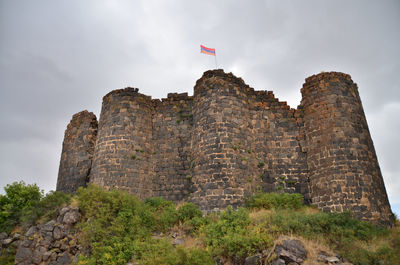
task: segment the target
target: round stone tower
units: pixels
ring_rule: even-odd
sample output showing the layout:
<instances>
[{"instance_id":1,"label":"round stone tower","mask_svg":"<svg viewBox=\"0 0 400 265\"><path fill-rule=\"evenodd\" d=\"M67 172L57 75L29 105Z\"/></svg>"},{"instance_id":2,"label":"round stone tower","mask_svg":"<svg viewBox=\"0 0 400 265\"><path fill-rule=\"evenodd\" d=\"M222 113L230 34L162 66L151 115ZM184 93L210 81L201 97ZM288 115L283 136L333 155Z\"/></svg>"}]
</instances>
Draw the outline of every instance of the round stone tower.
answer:
<instances>
[{"instance_id":1,"label":"round stone tower","mask_svg":"<svg viewBox=\"0 0 400 265\"><path fill-rule=\"evenodd\" d=\"M247 173L246 169L236 151L239 147L244 149L251 144L246 141L250 138L250 132L248 127L249 115L247 92L248 86L240 79L230 74L226 74L221 70L206 71L197 82L194 88L193 121L192 148L193 192L190 199L197 204L204 210L211 211L223 208L229 205L236 206L242 203L244 198L244 185Z\"/></svg>"},{"instance_id":2,"label":"round stone tower","mask_svg":"<svg viewBox=\"0 0 400 265\"><path fill-rule=\"evenodd\" d=\"M59 170L56 190L69 193L73 193L81 186L86 186L91 168L92 160L96 139L98 122L95 115L92 113L85 110L74 115L73 115L72 119L68 125L65 133Z\"/></svg>"},{"instance_id":3,"label":"round stone tower","mask_svg":"<svg viewBox=\"0 0 400 265\"><path fill-rule=\"evenodd\" d=\"M151 141L152 133L152 109L151 98L138 93L138 89L132 88L127 88L119 90L114 90L103 97L103 101L99 124L98 134L90 177L90 182L108 188L116 188L128 191L142 198L151 196L152 168L152 164L150 158L152 151Z\"/></svg>"},{"instance_id":4,"label":"round stone tower","mask_svg":"<svg viewBox=\"0 0 400 265\"><path fill-rule=\"evenodd\" d=\"M392 224L392 215L381 173L358 92L357 86L351 79L350 75L334 72L317 74L307 78L302 90L302 99L300 108L304 110L304 124L305 146L307 154L307 165L309 170L310 190L312 204L325 211L329 212L351 210L357 218L371 221L388 226Z\"/></svg>"}]
</instances>

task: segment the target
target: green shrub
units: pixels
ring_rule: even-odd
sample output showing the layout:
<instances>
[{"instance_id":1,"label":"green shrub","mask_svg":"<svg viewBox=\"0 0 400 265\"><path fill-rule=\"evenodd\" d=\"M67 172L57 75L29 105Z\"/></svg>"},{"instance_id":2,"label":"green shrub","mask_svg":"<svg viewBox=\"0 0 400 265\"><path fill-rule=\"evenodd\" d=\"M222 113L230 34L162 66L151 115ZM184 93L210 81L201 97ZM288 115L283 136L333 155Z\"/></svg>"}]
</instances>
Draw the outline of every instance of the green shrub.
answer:
<instances>
[{"instance_id":1,"label":"green shrub","mask_svg":"<svg viewBox=\"0 0 400 265\"><path fill-rule=\"evenodd\" d=\"M150 207L150 211L154 212L154 217L156 224L156 228L158 231L162 231L164 232L168 230L168 228L169 228L178 222L178 213L176 209L176 205L172 202L164 199L160 197L150 197L152 198L147 198L145 201L145 205L149 207Z\"/></svg>"},{"instance_id":2,"label":"green shrub","mask_svg":"<svg viewBox=\"0 0 400 265\"><path fill-rule=\"evenodd\" d=\"M194 204L190 202L185 202L183 205L178 208L178 220L184 222L190 220L196 217L202 217L202 212L197 205Z\"/></svg>"},{"instance_id":3,"label":"green shrub","mask_svg":"<svg viewBox=\"0 0 400 265\"><path fill-rule=\"evenodd\" d=\"M148 265L158 264L173 265L214 265L215 263L210 253L205 250L192 248L190 249L186 249L180 246L175 249L168 240L164 239L149 239L145 241L139 242L138 241L135 247L135 252L134 256L136 261L141 264Z\"/></svg>"},{"instance_id":4,"label":"green shrub","mask_svg":"<svg viewBox=\"0 0 400 265\"><path fill-rule=\"evenodd\" d=\"M91 252L90 256L80 258L82 264L124 264L130 260L134 252L136 242L150 237L151 233L155 228L156 224L155 215L148 206L144 204L137 198L125 192L119 191L105 191L98 186L90 185L87 189L79 188L77 194L80 208L83 214L84 218L79 225L79 227L83 233L83 243Z\"/></svg>"},{"instance_id":5,"label":"green shrub","mask_svg":"<svg viewBox=\"0 0 400 265\"><path fill-rule=\"evenodd\" d=\"M216 220L212 220L205 226L206 242L207 244L215 255L222 255L228 257L238 257L242 259L272 244L272 238L266 233L262 233L250 227L251 222L247 210L243 208L239 208L238 210L234 210L232 207L228 207Z\"/></svg>"},{"instance_id":6,"label":"green shrub","mask_svg":"<svg viewBox=\"0 0 400 265\"><path fill-rule=\"evenodd\" d=\"M9 246L9 247L1 249L0 252L0 264L5 265L14 265L15 256L16 252L16 246L12 245Z\"/></svg>"},{"instance_id":7,"label":"green shrub","mask_svg":"<svg viewBox=\"0 0 400 265\"><path fill-rule=\"evenodd\" d=\"M369 244L374 240L380 237L387 237L390 232L386 229L381 227L377 227L369 223L352 218L351 212L335 213L324 213L306 214L303 212L297 212L286 210L279 210L271 214L270 218L267 222L267 226L270 232L282 234L296 234L303 237L311 239L319 238L323 238L340 254L348 259L355 264L379 264L379 261L385 260L389 262L384 264L397 264L400 259L400 254L396 255L394 249L387 246L381 246L375 252L362 246L366 243Z\"/></svg>"},{"instance_id":8,"label":"green shrub","mask_svg":"<svg viewBox=\"0 0 400 265\"><path fill-rule=\"evenodd\" d=\"M4 187L5 195L0 195L0 232L4 231L9 232L17 225L21 222L21 218L29 212L34 210L35 206L39 203L43 196L43 193L36 184L26 184L22 181L20 182L16 182L9 184Z\"/></svg>"},{"instance_id":9,"label":"green shrub","mask_svg":"<svg viewBox=\"0 0 400 265\"><path fill-rule=\"evenodd\" d=\"M250 198L246 198L245 205L249 208L255 208L262 209L260 208L271 209L300 209L303 204L303 195L295 193L294 194L284 193L258 193Z\"/></svg>"},{"instance_id":10,"label":"green shrub","mask_svg":"<svg viewBox=\"0 0 400 265\"><path fill-rule=\"evenodd\" d=\"M69 204L72 195L61 192L51 191L45 195L36 205L25 212L21 219L21 223L24 228L34 225L40 218L41 223L44 223L56 217L61 207Z\"/></svg>"}]
</instances>

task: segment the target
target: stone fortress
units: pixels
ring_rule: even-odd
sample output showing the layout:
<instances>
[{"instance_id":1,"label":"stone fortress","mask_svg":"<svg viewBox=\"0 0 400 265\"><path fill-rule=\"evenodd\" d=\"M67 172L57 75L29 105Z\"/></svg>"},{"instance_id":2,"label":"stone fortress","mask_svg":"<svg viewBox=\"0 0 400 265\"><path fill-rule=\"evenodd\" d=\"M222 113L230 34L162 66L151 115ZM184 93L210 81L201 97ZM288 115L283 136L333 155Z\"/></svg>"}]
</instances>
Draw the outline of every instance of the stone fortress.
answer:
<instances>
[{"instance_id":1,"label":"stone fortress","mask_svg":"<svg viewBox=\"0 0 400 265\"><path fill-rule=\"evenodd\" d=\"M136 88L128 88L112 91L104 96L99 122L94 114L84 110L74 115L65 132L57 185L57 190L71 193L90 182L104 187L126 190L141 198L160 196L173 201L192 201L205 211L214 211L230 205L237 206L242 205L246 196L259 192L278 192L301 193L307 202L326 212L340 212L350 209L357 218L391 226L393 219L383 180L357 88L349 75L337 72L321 73L307 78L301 90L302 100L297 109L292 109L284 102L280 102L271 91L257 91L245 84L243 80L221 70L206 71L196 83L193 96L173 93L161 100L140 94Z\"/></svg>"}]
</instances>

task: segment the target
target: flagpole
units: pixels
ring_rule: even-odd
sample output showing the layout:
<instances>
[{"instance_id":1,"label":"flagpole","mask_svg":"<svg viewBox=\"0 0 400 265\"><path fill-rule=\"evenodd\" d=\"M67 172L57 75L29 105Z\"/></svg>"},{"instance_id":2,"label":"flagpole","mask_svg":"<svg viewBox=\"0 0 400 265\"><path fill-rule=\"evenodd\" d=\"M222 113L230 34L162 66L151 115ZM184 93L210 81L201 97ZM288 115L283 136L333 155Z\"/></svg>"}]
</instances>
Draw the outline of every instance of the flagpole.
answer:
<instances>
[{"instance_id":1,"label":"flagpole","mask_svg":"<svg viewBox=\"0 0 400 265\"><path fill-rule=\"evenodd\" d=\"M217 60L216 53L215 55L215 59L216 69L218 69Z\"/></svg>"}]
</instances>

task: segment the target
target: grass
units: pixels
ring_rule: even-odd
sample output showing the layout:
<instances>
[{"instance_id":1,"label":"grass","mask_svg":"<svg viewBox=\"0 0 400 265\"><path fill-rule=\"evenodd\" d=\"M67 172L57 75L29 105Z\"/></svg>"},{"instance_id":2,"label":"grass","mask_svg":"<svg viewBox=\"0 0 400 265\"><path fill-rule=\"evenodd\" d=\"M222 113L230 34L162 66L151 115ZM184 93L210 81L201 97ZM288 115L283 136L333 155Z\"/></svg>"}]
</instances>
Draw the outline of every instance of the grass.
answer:
<instances>
[{"instance_id":1,"label":"grass","mask_svg":"<svg viewBox=\"0 0 400 265\"><path fill-rule=\"evenodd\" d=\"M59 193L52 194L43 204L40 214L31 216L41 216L39 221L53 217L61 202L69 201L81 209L82 217L76 228L80 235L79 242L87 251L82 254L76 264L125 264L129 262L140 264L163 264L178 265L215 264L217 258L229 264L243 264L245 258L266 249L271 249L281 235L293 236L302 240L309 254L304 264L314 264L311 258L316 258L321 250L331 255L338 254L354 264L400 264L400 227L398 223L391 229L377 227L369 223L353 219L350 212L325 214L314 208L302 205L303 199L300 194L274 193L259 193L246 199L245 207L234 208L230 207L223 211L204 215L196 205L186 202L178 205L158 197L147 198L144 202L125 192L115 190L107 191L92 185L86 188L80 188L72 200ZM16 249L9 248L6 252L3 248L0 258L0 264L12 264ZM185 241L182 245L174 246L172 234Z\"/></svg>"}]
</instances>

